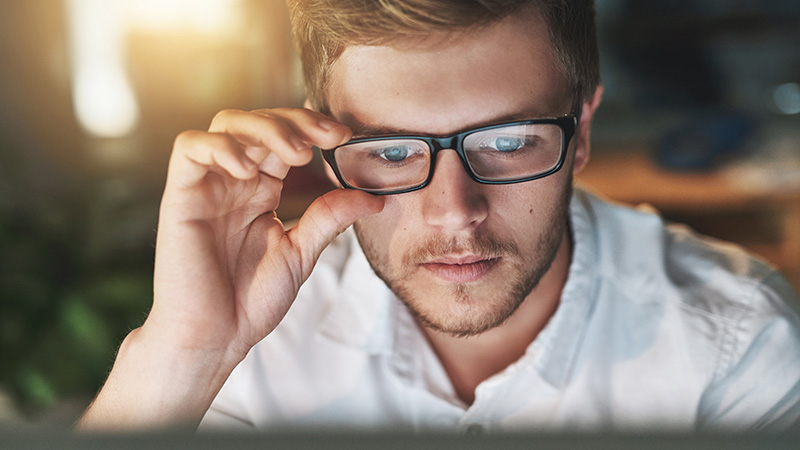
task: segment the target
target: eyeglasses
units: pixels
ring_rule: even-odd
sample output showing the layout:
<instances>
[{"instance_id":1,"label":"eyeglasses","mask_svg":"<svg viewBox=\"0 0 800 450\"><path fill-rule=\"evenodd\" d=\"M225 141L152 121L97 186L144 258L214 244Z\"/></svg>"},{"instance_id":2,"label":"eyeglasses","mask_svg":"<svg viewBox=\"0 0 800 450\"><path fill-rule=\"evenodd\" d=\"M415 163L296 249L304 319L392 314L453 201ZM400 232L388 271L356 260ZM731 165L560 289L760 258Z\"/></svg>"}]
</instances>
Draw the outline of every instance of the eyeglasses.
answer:
<instances>
[{"instance_id":1,"label":"eyeglasses","mask_svg":"<svg viewBox=\"0 0 800 450\"><path fill-rule=\"evenodd\" d=\"M501 123L465 130L456 134L438 137L409 135L399 136L383 136L353 139L338 147L321 151L323 156L344 187L381 195L403 193L421 189L429 184L433 176L438 152L447 149L455 150L469 176L480 184L511 184L543 178L557 172L564 164L569 143L575 133L580 115L580 103L576 95L572 112L562 117L535 119Z\"/></svg>"}]
</instances>

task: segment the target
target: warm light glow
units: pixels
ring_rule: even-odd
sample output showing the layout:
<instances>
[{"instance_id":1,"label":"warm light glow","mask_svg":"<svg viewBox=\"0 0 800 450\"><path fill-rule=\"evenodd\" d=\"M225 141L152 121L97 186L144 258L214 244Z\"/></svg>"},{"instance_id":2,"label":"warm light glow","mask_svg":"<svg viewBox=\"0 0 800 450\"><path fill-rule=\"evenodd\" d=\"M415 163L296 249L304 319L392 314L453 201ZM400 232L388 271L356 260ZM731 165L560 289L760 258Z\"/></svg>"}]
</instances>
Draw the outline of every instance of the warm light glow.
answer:
<instances>
[{"instance_id":1,"label":"warm light glow","mask_svg":"<svg viewBox=\"0 0 800 450\"><path fill-rule=\"evenodd\" d=\"M74 75L73 88L75 108L80 122L88 132L99 137L120 137L129 134L136 126L139 116L139 109L132 88L121 68L107 65L103 65L79 67Z\"/></svg>"},{"instance_id":2,"label":"warm light glow","mask_svg":"<svg viewBox=\"0 0 800 450\"><path fill-rule=\"evenodd\" d=\"M69 33L73 72L72 87L74 109L80 123L87 132L99 137L119 137L129 134L137 124L139 112L133 89L126 74L123 47L123 22L116 2L104 0L67 0L69 26Z\"/></svg>"},{"instance_id":3,"label":"warm light glow","mask_svg":"<svg viewBox=\"0 0 800 450\"><path fill-rule=\"evenodd\" d=\"M176 29L190 29L195 32L212 33L221 33L235 29L236 13L240 11L241 1L237 0L126 0L124 3L125 17L131 27L142 29L171 30Z\"/></svg>"},{"instance_id":4,"label":"warm light glow","mask_svg":"<svg viewBox=\"0 0 800 450\"><path fill-rule=\"evenodd\" d=\"M242 0L65 0L68 16L73 73L72 88L75 112L79 121L85 130L98 137L122 137L132 132L139 120L139 107L126 70L125 39L130 30L153 30L161 32L184 32L222 35L235 32L242 17Z\"/></svg>"}]
</instances>

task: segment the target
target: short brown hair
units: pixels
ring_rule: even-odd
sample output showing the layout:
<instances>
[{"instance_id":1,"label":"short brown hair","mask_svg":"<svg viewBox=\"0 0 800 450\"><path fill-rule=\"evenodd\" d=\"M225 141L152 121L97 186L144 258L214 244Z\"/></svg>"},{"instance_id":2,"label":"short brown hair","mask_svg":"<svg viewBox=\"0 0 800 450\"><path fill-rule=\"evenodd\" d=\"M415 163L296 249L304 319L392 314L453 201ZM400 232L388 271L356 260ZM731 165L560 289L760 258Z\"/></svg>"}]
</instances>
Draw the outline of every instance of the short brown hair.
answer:
<instances>
[{"instance_id":1,"label":"short brown hair","mask_svg":"<svg viewBox=\"0 0 800 450\"><path fill-rule=\"evenodd\" d=\"M524 12L539 13L546 23L558 62L572 88L581 89L580 96L585 100L590 99L600 81L594 0L287 0L292 22L294 39L300 54L308 98L314 107L326 113L328 108L325 92L329 78L329 69L346 47L354 45L374 45L388 43L397 39L422 36L439 31L454 31L490 25L512 15Z\"/></svg>"}]
</instances>

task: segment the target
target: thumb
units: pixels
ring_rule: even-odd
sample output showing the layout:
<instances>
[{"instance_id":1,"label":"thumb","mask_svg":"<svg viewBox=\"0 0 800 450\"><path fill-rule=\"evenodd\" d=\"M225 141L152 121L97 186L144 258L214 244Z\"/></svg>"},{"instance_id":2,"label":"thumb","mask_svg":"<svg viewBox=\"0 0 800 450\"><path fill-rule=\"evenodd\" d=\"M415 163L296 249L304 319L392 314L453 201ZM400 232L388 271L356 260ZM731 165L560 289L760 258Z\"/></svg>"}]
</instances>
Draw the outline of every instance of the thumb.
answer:
<instances>
[{"instance_id":1,"label":"thumb","mask_svg":"<svg viewBox=\"0 0 800 450\"><path fill-rule=\"evenodd\" d=\"M385 197L372 195L365 192L346 189L336 189L318 198L311 204L295 226L288 233L289 238L301 255L304 278L309 275L317 259L325 247L331 243L333 239L358 220L381 211L385 203Z\"/></svg>"}]
</instances>

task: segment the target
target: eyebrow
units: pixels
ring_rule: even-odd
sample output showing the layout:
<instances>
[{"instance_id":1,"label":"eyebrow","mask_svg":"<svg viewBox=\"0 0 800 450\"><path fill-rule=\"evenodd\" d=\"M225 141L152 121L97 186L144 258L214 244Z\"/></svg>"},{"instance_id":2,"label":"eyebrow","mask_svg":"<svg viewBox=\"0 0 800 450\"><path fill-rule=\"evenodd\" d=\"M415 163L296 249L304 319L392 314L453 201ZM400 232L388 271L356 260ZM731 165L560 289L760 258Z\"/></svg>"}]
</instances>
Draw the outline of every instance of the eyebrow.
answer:
<instances>
[{"instance_id":1,"label":"eyebrow","mask_svg":"<svg viewBox=\"0 0 800 450\"><path fill-rule=\"evenodd\" d=\"M566 114L544 114L528 111L525 112L505 115L483 123L477 123L450 133L442 134L433 134L412 130L387 126L380 126L363 123L356 120L349 126L353 132L353 138L373 137L382 136L400 136L404 135L425 136L434 136L438 137L456 134L467 130L495 124L499 123L531 119L560 117Z\"/></svg>"}]
</instances>

